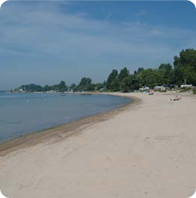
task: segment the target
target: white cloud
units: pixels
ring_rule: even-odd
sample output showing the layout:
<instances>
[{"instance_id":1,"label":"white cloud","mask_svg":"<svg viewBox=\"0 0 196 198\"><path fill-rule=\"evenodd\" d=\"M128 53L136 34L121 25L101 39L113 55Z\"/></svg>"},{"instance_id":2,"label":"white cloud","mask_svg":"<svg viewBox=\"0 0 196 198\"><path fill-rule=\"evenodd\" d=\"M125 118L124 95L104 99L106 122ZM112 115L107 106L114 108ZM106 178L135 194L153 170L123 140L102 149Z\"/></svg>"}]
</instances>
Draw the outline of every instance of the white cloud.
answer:
<instances>
[{"instance_id":1,"label":"white cloud","mask_svg":"<svg viewBox=\"0 0 196 198\"><path fill-rule=\"evenodd\" d=\"M99 21L86 18L80 15L74 15L56 12L56 9L42 10L26 12L15 11L15 13L11 17L4 13L4 20L1 21L1 27L4 27L0 30L1 38L1 42L5 44L1 46L1 50L5 49L6 50L18 51L27 49L24 53L49 53L57 55L71 50L78 52L80 51L88 53L103 54L104 52L109 53L132 53L136 52L147 53L152 52L157 53L154 45L159 44L160 50L170 48L169 43L161 43L156 41L159 39L170 38L178 36L179 37L179 30L177 33L175 30L159 28L141 24L133 23L112 24L107 21ZM190 32L185 31L180 36L180 37L190 35ZM94 47L92 51L92 43ZM155 35L158 38L154 38ZM180 33L182 33L181 29Z\"/></svg>"},{"instance_id":2,"label":"white cloud","mask_svg":"<svg viewBox=\"0 0 196 198\"><path fill-rule=\"evenodd\" d=\"M43 61L53 58L57 63L55 66L62 70L62 65L70 65L69 71L71 67L76 69L80 72L90 71L89 67L97 68L99 66L100 70L108 72L111 68L116 67L128 66L133 70L140 66L147 67L156 66L163 61L171 62L174 54L186 46L186 47L194 41L195 32L191 31L160 26L154 26L147 24L132 22L114 23L108 20L98 20L92 19L87 13L81 13L71 14L66 11L60 11L59 7L52 4L47 6L41 4L34 7L21 5L13 6L11 4L2 9L0 13L0 44L0 55L6 57L14 57L16 64L25 64L30 66L35 65L41 65L45 69L47 63L48 68L50 63ZM142 12L137 15L142 16L148 13ZM9 60L5 60L6 65L10 65ZM99 79L97 72L93 77ZM33 58L34 62L29 61L28 58ZM78 65L81 65L82 69L78 68ZM66 73L72 73L71 70Z\"/></svg>"}]
</instances>

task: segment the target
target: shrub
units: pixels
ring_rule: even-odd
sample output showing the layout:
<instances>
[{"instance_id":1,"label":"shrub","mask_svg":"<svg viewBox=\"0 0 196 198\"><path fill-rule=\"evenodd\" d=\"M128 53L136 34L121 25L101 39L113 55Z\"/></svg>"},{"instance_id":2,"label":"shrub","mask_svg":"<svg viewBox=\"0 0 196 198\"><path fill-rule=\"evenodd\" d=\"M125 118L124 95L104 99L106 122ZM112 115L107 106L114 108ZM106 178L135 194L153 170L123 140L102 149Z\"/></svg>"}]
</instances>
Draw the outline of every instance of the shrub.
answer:
<instances>
[{"instance_id":1,"label":"shrub","mask_svg":"<svg viewBox=\"0 0 196 198\"><path fill-rule=\"evenodd\" d=\"M181 88L180 92L186 92L191 91L192 88L188 87L184 88Z\"/></svg>"}]
</instances>

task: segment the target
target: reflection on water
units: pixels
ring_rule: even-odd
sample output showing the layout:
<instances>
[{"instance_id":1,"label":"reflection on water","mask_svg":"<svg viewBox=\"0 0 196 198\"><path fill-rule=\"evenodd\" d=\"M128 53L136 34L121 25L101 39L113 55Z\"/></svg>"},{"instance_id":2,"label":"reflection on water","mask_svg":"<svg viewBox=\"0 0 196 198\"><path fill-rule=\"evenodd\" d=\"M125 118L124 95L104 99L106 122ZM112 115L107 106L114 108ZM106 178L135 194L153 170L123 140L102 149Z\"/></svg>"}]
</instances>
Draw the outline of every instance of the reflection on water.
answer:
<instances>
[{"instance_id":1,"label":"reflection on water","mask_svg":"<svg viewBox=\"0 0 196 198\"><path fill-rule=\"evenodd\" d=\"M33 132L45 129L56 126L76 120L80 118L88 116L107 111L114 108L118 107L128 102L130 99L118 97L106 95L88 95L66 94L37 94L33 93L23 94L18 94L0 93L0 143L13 138Z\"/></svg>"}]
</instances>

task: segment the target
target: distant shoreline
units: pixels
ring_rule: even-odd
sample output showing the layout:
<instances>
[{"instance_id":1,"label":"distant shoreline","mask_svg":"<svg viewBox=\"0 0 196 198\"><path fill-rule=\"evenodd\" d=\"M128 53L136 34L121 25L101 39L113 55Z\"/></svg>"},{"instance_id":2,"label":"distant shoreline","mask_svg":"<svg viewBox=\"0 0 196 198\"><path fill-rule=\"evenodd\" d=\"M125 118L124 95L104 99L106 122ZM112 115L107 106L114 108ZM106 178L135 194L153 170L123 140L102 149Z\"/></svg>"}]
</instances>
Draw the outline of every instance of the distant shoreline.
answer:
<instances>
[{"instance_id":1,"label":"distant shoreline","mask_svg":"<svg viewBox=\"0 0 196 198\"><path fill-rule=\"evenodd\" d=\"M106 112L96 114L91 116L85 117L82 118L75 121L64 124L47 129L45 129L38 131L32 132L26 135L21 136L4 142L5 143L0 144L0 156L4 156L12 152L20 149L29 147L37 145L37 144L51 142L60 140L68 137L75 134L74 130L75 131L86 126L92 125L98 122L104 121L124 110L128 107L130 107L137 104L141 102L141 100L135 97L129 97L113 94L115 93L97 93L99 92L93 93L92 92L86 93L77 93L77 92L73 94L92 94L90 95L103 94L112 95L118 97L123 97L131 99L130 102L127 103L119 107L113 109Z\"/></svg>"}]
</instances>

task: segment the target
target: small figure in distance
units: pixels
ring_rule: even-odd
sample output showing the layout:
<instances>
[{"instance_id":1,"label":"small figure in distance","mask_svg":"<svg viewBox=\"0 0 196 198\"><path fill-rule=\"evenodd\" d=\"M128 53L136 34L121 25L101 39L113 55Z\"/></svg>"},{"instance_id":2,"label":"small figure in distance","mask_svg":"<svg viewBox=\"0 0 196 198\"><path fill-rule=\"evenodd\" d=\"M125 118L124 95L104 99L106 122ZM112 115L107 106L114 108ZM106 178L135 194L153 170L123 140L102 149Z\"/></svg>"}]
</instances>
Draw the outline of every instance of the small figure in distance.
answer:
<instances>
[{"instance_id":1,"label":"small figure in distance","mask_svg":"<svg viewBox=\"0 0 196 198\"><path fill-rule=\"evenodd\" d=\"M149 92L149 95L154 95L154 90L151 89Z\"/></svg>"},{"instance_id":2,"label":"small figure in distance","mask_svg":"<svg viewBox=\"0 0 196 198\"><path fill-rule=\"evenodd\" d=\"M181 97L179 96L174 96L176 97L169 100L173 101L177 101L181 100Z\"/></svg>"}]
</instances>

